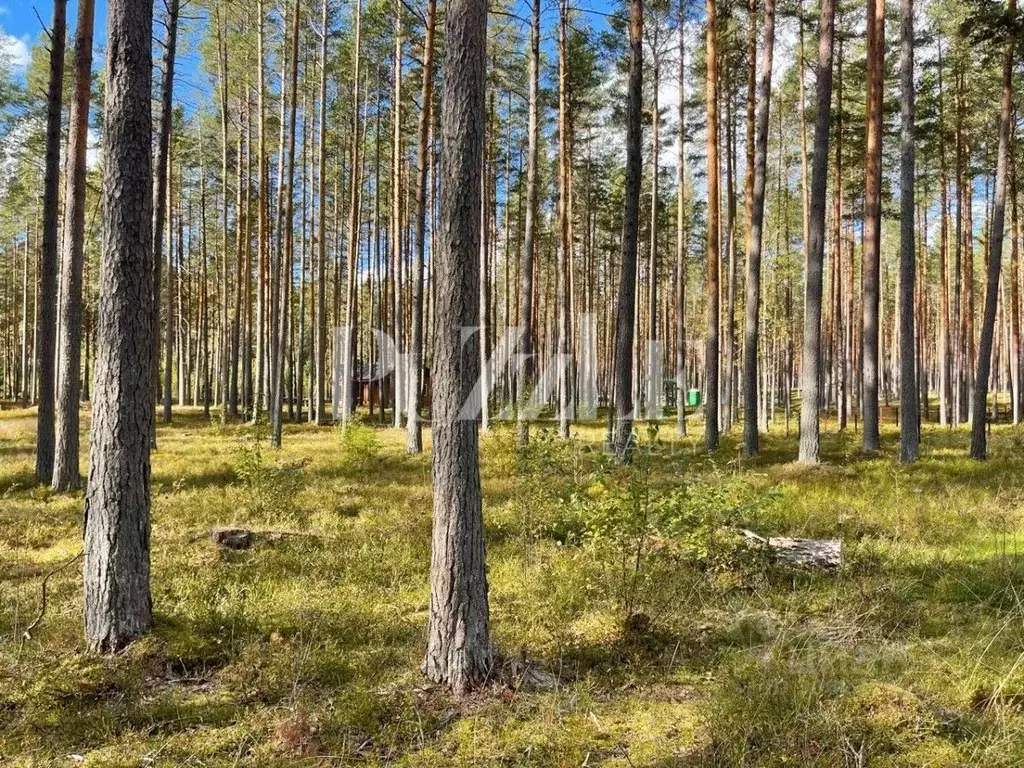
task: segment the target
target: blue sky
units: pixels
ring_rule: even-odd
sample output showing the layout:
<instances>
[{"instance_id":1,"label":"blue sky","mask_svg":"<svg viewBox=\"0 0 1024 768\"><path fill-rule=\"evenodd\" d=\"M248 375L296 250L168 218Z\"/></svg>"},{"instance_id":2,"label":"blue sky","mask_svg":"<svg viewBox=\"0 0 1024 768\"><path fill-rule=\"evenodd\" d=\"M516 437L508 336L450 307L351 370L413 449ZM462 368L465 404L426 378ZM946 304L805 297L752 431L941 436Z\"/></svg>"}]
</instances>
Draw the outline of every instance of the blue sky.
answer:
<instances>
[{"instance_id":1,"label":"blue sky","mask_svg":"<svg viewBox=\"0 0 1024 768\"><path fill-rule=\"evenodd\" d=\"M49 27L52 22L53 9L52 3L47 0L0 0L0 49L4 50L14 65L15 73L20 75L24 70L31 47L38 42L43 30L40 19ZM96 12L94 35L94 48L98 51L102 49L105 35L107 0L95 0ZM68 0L67 14L69 33L73 32L78 6L78 0ZM73 45L73 39L69 37L68 46Z\"/></svg>"},{"instance_id":2,"label":"blue sky","mask_svg":"<svg viewBox=\"0 0 1024 768\"><path fill-rule=\"evenodd\" d=\"M16 74L23 72L32 46L38 41L42 31L41 19L49 27L52 19L52 0L0 0L0 47L13 62ZM184 80L193 82L184 84L186 89L191 90L193 98L197 87L205 92L208 86L198 71L198 57L193 46L186 40L179 47L178 70ZM96 13L94 41L94 69L100 68L105 35L107 0L95 0ZM589 23L599 29L605 26L604 14L614 9L614 0L584 0L574 5L596 11L587 15ZM69 31L73 31L77 12L78 0L69 0L67 13ZM545 26L554 23L554 9L550 0L544 0ZM518 12L525 19L528 15L528 6L520 0ZM155 13L158 19L163 12L163 0L156 0ZM188 100L188 95L182 91L181 96ZM158 29L154 32L159 36L162 32ZM347 4L342 0L341 5Z\"/></svg>"}]
</instances>

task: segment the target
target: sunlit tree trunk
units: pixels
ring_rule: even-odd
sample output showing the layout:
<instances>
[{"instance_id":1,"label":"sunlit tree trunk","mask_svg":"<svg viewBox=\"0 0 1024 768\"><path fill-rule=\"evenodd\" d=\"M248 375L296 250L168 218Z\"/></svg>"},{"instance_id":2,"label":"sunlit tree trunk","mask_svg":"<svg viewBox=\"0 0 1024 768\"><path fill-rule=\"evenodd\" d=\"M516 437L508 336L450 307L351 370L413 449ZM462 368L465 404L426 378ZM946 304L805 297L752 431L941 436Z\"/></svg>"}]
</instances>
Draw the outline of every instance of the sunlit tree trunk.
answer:
<instances>
[{"instance_id":1,"label":"sunlit tree trunk","mask_svg":"<svg viewBox=\"0 0 1024 768\"><path fill-rule=\"evenodd\" d=\"M229 127L228 106L228 73L227 30L226 11L218 3L217 10L217 22L221 131L221 171L222 187L221 236L222 248L218 263L220 280L218 346L220 351L218 368L221 409L220 420L222 426L227 424L228 416L229 362L225 353L228 342L228 307L226 299L228 288L228 200L227 189L228 167L228 131Z\"/></svg>"},{"instance_id":2,"label":"sunlit tree trunk","mask_svg":"<svg viewBox=\"0 0 1024 768\"><path fill-rule=\"evenodd\" d=\"M820 430L819 417L822 368L821 353L821 325L823 282L823 266L828 165L828 152L832 87L833 51L835 0L823 0L819 32L817 99L811 184L811 202L805 293L803 352L801 368L801 419L799 461L805 464L817 464L820 460Z\"/></svg>"},{"instance_id":3,"label":"sunlit tree trunk","mask_svg":"<svg viewBox=\"0 0 1024 768\"><path fill-rule=\"evenodd\" d=\"M707 309L707 328L705 358L706 375L705 432L705 446L708 451L716 451L719 445L719 331L720 309L719 305L720 279L720 194L719 189L720 171L719 162L718 81L716 0L707 0L706 37L707 82L706 91L707 119Z\"/></svg>"},{"instance_id":4,"label":"sunlit tree trunk","mask_svg":"<svg viewBox=\"0 0 1024 768\"><path fill-rule=\"evenodd\" d=\"M803 247L805 258L805 271L809 243L810 213L810 192L807 141L808 132L807 128L805 84L805 37L803 7L802 0L797 1L798 28L798 81L800 125L801 163L801 191L803 215L802 219L803 227Z\"/></svg>"},{"instance_id":5,"label":"sunlit tree trunk","mask_svg":"<svg viewBox=\"0 0 1024 768\"><path fill-rule=\"evenodd\" d=\"M754 455L759 451L758 420L758 360L761 278L761 254L767 169L767 154L775 24L775 0L764 0L764 37L756 123L756 142L751 206L750 233L746 267L744 382L744 450L749 457ZM751 0L751 16L757 5Z\"/></svg>"},{"instance_id":6,"label":"sunlit tree trunk","mask_svg":"<svg viewBox=\"0 0 1024 768\"><path fill-rule=\"evenodd\" d=\"M154 345L153 366L154 393L159 389L160 351L160 309L162 281L164 234L168 204L168 189L170 182L170 159L173 112L173 87L179 7L179 0L170 0L168 7L167 33L164 45L163 76L161 91L161 108L157 147L157 164L153 171L155 186L153 238L153 289L152 316ZM172 416L169 378L165 378L163 390L163 421L170 424ZM152 448L156 448L155 422ZM227 378L224 382L226 392ZM226 49L222 56L226 58Z\"/></svg>"},{"instance_id":7,"label":"sunlit tree trunk","mask_svg":"<svg viewBox=\"0 0 1024 768\"><path fill-rule=\"evenodd\" d=\"M881 223L881 152L882 92L884 69L884 0L867 0L867 81L866 114L865 203L865 233L863 263L862 331L862 390L863 430L862 449L867 454L873 454L879 450L879 314Z\"/></svg>"},{"instance_id":8,"label":"sunlit tree trunk","mask_svg":"<svg viewBox=\"0 0 1024 768\"><path fill-rule=\"evenodd\" d=\"M52 486L57 492L73 489L80 485L79 464L79 416L81 388L82 292L86 181L86 161L89 121L94 5L93 0L79 0L76 27L74 87L70 115L66 181L64 239L62 251L60 302L61 322L57 361L59 368L56 410L55 447Z\"/></svg>"},{"instance_id":9,"label":"sunlit tree trunk","mask_svg":"<svg viewBox=\"0 0 1024 768\"><path fill-rule=\"evenodd\" d=\"M919 453L919 406L917 393L914 302L916 262L915 225L915 176L914 31L914 17L913 0L901 0L901 53L900 64L901 86L901 186L900 190L901 212L900 230L901 242L899 289L900 293L900 426L901 430L900 457L903 462L917 461Z\"/></svg>"},{"instance_id":10,"label":"sunlit tree trunk","mask_svg":"<svg viewBox=\"0 0 1024 768\"><path fill-rule=\"evenodd\" d=\"M529 438L529 422L525 407L533 392L535 364L532 358L536 350L533 297L535 292L534 267L537 251L537 228L539 215L538 188L539 122L540 22L541 0L532 0L529 67L529 79L528 132L525 228L520 289L520 320L523 330L520 352L525 361L517 378L517 445L525 447Z\"/></svg>"},{"instance_id":11,"label":"sunlit tree trunk","mask_svg":"<svg viewBox=\"0 0 1024 768\"><path fill-rule=\"evenodd\" d=\"M49 78L47 93L46 144L44 171L42 246L40 261L35 351L36 369L39 390L38 404L35 477L40 484L50 484L53 475L55 433L54 414L56 388L55 383L57 278L59 253L58 236L61 129L67 0L54 0L53 26L50 31Z\"/></svg>"},{"instance_id":12,"label":"sunlit tree trunk","mask_svg":"<svg viewBox=\"0 0 1024 768\"><path fill-rule=\"evenodd\" d=\"M392 123L391 232L391 239L393 290L393 310L392 315L396 360L394 375L395 394L394 399L393 426L397 429L402 428L402 413L408 402L399 395L407 390L406 372L402 356L405 351L402 294L403 236L401 168L403 162L402 149L402 92L401 88L402 70L402 49L403 43L401 14L402 4L399 0L394 0L395 28L393 74Z\"/></svg>"},{"instance_id":13,"label":"sunlit tree trunk","mask_svg":"<svg viewBox=\"0 0 1024 768\"><path fill-rule=\"evenodd\" d=\"M1013 64L1014 38L1009 34L1005 46L1003 65L1001 110L996 175L988 249L987 281L983 319L978 350L977 367L973 397L973 411L970 454L972 458L983 461L986 457L987 400L998 295L1004 233L1008 159L1013 115ZM1016 10L1016 0L1007 0L1008 15L1012 16Z\"/></svg>"},{"instance_id":14,"label":"sunlit tree trunk","mask_svg":"<svg viewBox=\"0 0 1024 768\"><path fill-rule=\"evenodd\" d=\"M558 130L559 152L558 218L560 261L558 265L558 353L561 359L559 364L558 405L559 435L564 439L569 437L569 416L571 403L569 354L570 350L571 272L573 257L573 245L571 233L572 202L570 177L571 167L568 104L567 43L568 5L566 0L559 0L559 62L558 69L559 91L559 125ZM654 252L656 225L652 224L652 259L656 258ZM655 170L657 167L657 142L655 138ZM657 199L655 191L653 199L656 208ZM652 272L652 291L654 291L654 280ZM655 105L655 124L658 119Z\"/></svg>"},{"instance_id":15,"label":"sunlit tree trunk","mask_svg":"<svg viewBox=\"0 0 1024 768\"><path fill-rule=\"evenodd\" d=\"M269 412L271 432L270 439L272 447L280 447L282 434L282 407L285 347L287 324L289 288L292 282L293 260L291 250L292 243L290 235L293 225L293 193L298 71L301 0L296 0L293 9L293 21L290 66L290 85L288 89L288 127L281 126L287 142L286 154L281 155L280 161L286 168L278 193L278 230L276 234L276 249L271 282L271 340L271 391L269 403Z\"/></svg>"},{"instance_id":16,"label":"sunlit tree trunk","mask_svg":"<svg viewBox=\"0 0 1024 768\"><path fill-rule=\"evenodd\" d=\"M153 300L153 263L151 141L152 5L128 0L108 0L106 39L119 41L106 51L103 194L106 204L99 293L98 332L88 486L85 505L84 564L83 568L85 633L90 650L114 653L151 629L152 605L149 589L150 557L150 446L154 420L153 351L155 323L137 321L150 316Z\"/></svg>"},{"instance_id":17,"label":"sunlit tree trunk","mask_svg":"<svg viewBox=\"0 0 1024 768\"><path fill-rule=\"evenodd\" d=\"M638 221L642 171L641 136L643 4L642 0L630 0L629 47L629 77L627 95L626 171L622 237L622 260L618 294L618 312L615 365L615 399L616 421L614 449L618 462L628 461L632 434L633 408L633 351L635 327Z\"/></svg>"},{"instance_id":18,"label":"sunlit tree trunk","mask_svg":"<svg viewBox=\"0 0 1024 768\"><path fill-rule=\"evenodd\" d=\"M686 436L686 329L685 318L687 241L685 173L686 158L685 111L685 16L686 0L679 0L678 15L679 56L678 60L677 87L679 92L678 109L679 130L677 139L678 153L676 184L677 190L676 294L675 301L676 336L675 353L675 367L677 410L677 434Z\"/></svg>"},{"instance_id":19,"label":"sunlit tree trunk","mask_svg":"<svg viewBox=\"0 0 1024 768\"><path fill-rule=\"evenodd\" d=\"M353 73L353 95L352 104L353 116L350 153L349 191L348 260L346 299L345 308L347 328L340 353L343 357L341 376L341 420L344 427L348 423L352 405L352 381L354 366L354 348L356 313L357 250L359 241L360 201L362 159L360 151L360 85L362 0L357 0L355 11L355 41Z\"/></svg>"},{"instance_id":20,"label":"sunlit tree trunk","mask_svg":"<svg viewBox=\"0 0 1024 768\"><path fill-rule=\"evenodd\" d=\"M937 42L938 53L937 72L938 94L938 129L940 176L940 233L939 256L940 303L939 326L939 397L940 423L944 425L952 425L952 384L951 379L953 360L951 337L954 332L954 326L951 321L950 310L949 224L949 186L946 149L946 128L944 114L944 107L942 43L941 38Z\"/></svg>"},{"instance_id":21,"label":"sunlit tree trunk","mask_svg":"<svg viewBox=\"0 0 1024 768\"><path fill-rule=\"evenodd\" d=\"M423 395L422 372L424 364L424 277L426 244L427 186L432 118L434 65L433 61L436 18L436 0L428 0L424 42L420 116L418 125L417 172L415 223L415 246L412 282L412 319L410 339L411 350L409 380L407 431L407 452L420 453L423 449L421 415Z\"/></svg>"},{"instance_id":22,"label":"sunlit tree trunk","mask_svg":"<svg viewBox=\"0 0 1024 768\"><path fill-rule=\"evenodd\" d=\"M1019 258L1019 229L1017 199L1018 180L1017 175L1017 147L1016 130L1013 130L1009 158L1010 166L1009 199L1011 217L1010 234L1011 255L1010 264L1010 361L1010 368L1012 387L1012 416L1014 424L1020 423L1022 416L1021 407L1024 403L1022 359L1021 338L1020 298L1019 281L1020 277Z\"/></svg>"},{"instance_id":23,"label":"sunlit tree trunk","mask_svg":"<svg viewBox=\"0 0 1024 768\"><path fill-rule=\"evenodd\" d=\"M476 382L479 364L478 335L463 343L463 328L478 325L479 304L476 294L479 272L479 224L484 124L487 8L485 0L451 0L446 7L444 86L442 114L441 199L436 275L437 324L433 365L433 526L430 604L423 674L461 696L482 684L492 672L495 656L490 642L488 596L478 449L478 431L475 419L463 417L462 409Z\"/></svg>"}]
</instances>

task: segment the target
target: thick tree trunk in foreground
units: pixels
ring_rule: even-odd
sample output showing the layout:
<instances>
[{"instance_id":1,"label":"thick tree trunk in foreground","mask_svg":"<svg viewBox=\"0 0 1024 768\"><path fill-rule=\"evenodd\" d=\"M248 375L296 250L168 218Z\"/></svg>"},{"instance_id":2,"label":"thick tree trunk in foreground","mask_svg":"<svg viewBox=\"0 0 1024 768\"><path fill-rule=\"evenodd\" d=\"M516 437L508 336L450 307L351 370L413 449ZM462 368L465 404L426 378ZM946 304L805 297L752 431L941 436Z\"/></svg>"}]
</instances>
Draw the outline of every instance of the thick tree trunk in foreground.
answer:
<instances>
[{"instance_id":1,"label":"thick tree trunk in foreground","mask_svg":"<svg viewBox=\"0 0 1024 768\"><path fill-rule=\"evenodd\" d=\"M76 28L75 63L75 78L69 128L65 208L64 240L62 250L60 305L61 318L58 363L59 368L56 415L55 446L52 486L56 492L79 488L79 416L81 388L82 288L86 179L86 159L89 116L94 9L92 0L79 0Z\"/></svg>"},{"instance_id":2,"label":"thick tree trunk in foreground","mask_svg":"<svg viewBox=\"0 0 1024 768\"><path fill-rule=\"evenodd\" d=\"M987 454L986 444L987 400L998 295L1004 233L1008 159L1013 113L1013 92L1012 88L1014 37L1009 36L1005 45L1003 66L1001 112L996 174L990 233L988 243L987 281L983 319L977 361L977 373L973 395L973 413L970 454L973 459L984 460ZM1016 0L1008 0L1007 8L1009 16L1015 13Z\"/></svg>"},{"instance_id":3,"label":"thick tree trunk in foreground","mask_svg":"<svg viewBox=\"0 0 1024 768\"><path fill-rule=\"evenodd\" d=\"M633 403L633 355L636 294L636 274L639 204L642 174L641 133L643 5L642 0L631 0L629 81L627 96L626 174L622 238L622 259L619 286L615 364L615 398L616 420L614 449L618 462L627 461L632 437Z\"/></svg>"},{"instance_id":4,"label":"thick tree trunk in foreground","mask_svg":"<svg viewBox=\"0 0 1024 768\"><path fill-rule=\"evenodd\" d=\"M834 0L824 0L820 22L817 93L817 107L811 180L809 235L807 254L803 355L801 370L801 421L799 461L806 464L817 464L820 459L820 430L819 419L820 385L822 372L821 349L821 327L825 218L828 166L828 150L832 80L834 24L835 7Z\"/></svg>"},{"instance_id":5,"label":"thick tree trunk in foreground","mask_svg":"<svg viewBox=\"0 0 1024 768\"><path fill-rule=\"evenodd\" d=\"M758 420L758 359L761 265L761 253L765 199L770 98L775 26L775 0L764 0L764 45L758 96L760 100L757 109L754 172L746 273L744 376L744 450L749 457L754 455L759 451Z\"/></svg>"},{"instance_id":6,"label":"thick tree trunk in foreground","mask_svg":"<svg viewBox=\"0 0 1024 768\"><path fill-rule=\"evenodd\" d=\"M474 335L463 345L463 328L478 325L479 265L482 157L484 123L487 6L485 0L451 0L446 9L444 87L442 111L441 199L436 272L436 345L433 364L434 399L433 420L433 524L430 607L424 673L431 680L447 685L458 696L483 683L492 671L494 653L490 643L488 597L476 419L461 412L476 383L479 365L479 335Z\"/></svg>"},{"instance_id":7,"label":"thick tree trunk in foreground","mask_svg":"<svg viewBox=\"0 0 1024 768\"><path fill-rule=\"evenodd\" d=\"M49 485L53 473L55 432L54 418L55 384L57 276L58 266L58 224L62 99L66 29L66 0L54 0L53 28L50 33L49 79L47 95L46 146L44 179L42 247L37 312L36 364L39 390L35 473L37 482Z\"/></svg>"},{"instance_id":8,"label":"thick tree trunk in foreground","mask_svg":"<svg viewBox=\"0 0 1024 768\"><path fill-rule=\"evenodd\" d=\"M106 68L103 190L106 222L101 264L93 418L90 445L90 464L85 516L84 577L85 631L90 649L113 653L148 631L152 621L149 575L150 446L154 419L153 359L155 325L150 321L153 299L153 270L151 140L152 4L141 0L109 0L106 39L120 42L107 50Z\"/></svg>"},{"instance_id":9,"label":"thick tree trunk in foreground","mask_svg":"<svg viewBox=\"0 0 1024 768\"><path fill-rule=\"evenodd\" d=\"M415 247L412 289L411 353L408 385L407 452L411 454L423 452L421 412L422 406L422 371L424 363L424 277L426 246L426 214L428 171L428 154L431 150L429 141L432 122L434 37L436 22L436 0L428 0L423 57L423 73L420 114L418 128L418 161L415 206Z\"/></svg>"},{"instance_id":10,"label":"thick tree trunk in foreground","mask_svg":"<svg viewBox=\"0 0 1024 768\"><path fill-rule=\"evenodd\" d=\"M901 191L901 243L900 266L900 423L901 430L900 459L904 462L916 461L919 455L920 423L916 370L916 346L914 306L916 262L915 246L915 178L914 31L913 0L901 0Z\"/></svg>"},{"instance_id":11,"label":"thick tree trunk in foreground","mask_svg":"<svg viewBox=\"0 0 1024 768\"><path fill-rule=\"evenodd\" d=\"M708 451L716 451L719 446L719 388L720 270L721 266L720 245L720 188L718 103L717 38L716 0L707 0L706 40L707 72L706 102L707 107L707 329L705 353L706 358L705 446Z\"/></svg>"},{"instance_id":12,"label":"thick tree trunk in foreground","mask_svg":"<svg viewBox=\"0 0 1024 768\"><path fill-rule=\"evenodd\" d=\"M865 189L865 224L863 267L862 327L862 391L863 425L862 448L866 454L873 454L879 450L879 326L881 215L881 135L884 64L884 0L867 0L867 79Z\"/></svg>"}]
</instances>

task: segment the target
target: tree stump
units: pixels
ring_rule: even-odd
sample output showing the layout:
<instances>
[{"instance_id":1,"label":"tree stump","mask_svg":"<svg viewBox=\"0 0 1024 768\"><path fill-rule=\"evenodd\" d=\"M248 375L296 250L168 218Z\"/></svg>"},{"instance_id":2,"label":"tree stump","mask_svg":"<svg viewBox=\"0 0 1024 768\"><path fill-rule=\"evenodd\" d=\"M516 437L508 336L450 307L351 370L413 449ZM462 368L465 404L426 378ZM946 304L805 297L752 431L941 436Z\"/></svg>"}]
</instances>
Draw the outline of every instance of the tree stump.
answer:
<instances>
[{"instance_id":1,"label":"tree stump","mask_svg":"<svg viewBox=\"0 0 1024 768\"><path fill-rule=\"evenodd\" d=\"M253 543L253 535L251 531L245 529L235 528L212 528L210 534L211 540L216 544L225 548L233 550L244 550L250 548Z\"/></svg>"}]
</instances>

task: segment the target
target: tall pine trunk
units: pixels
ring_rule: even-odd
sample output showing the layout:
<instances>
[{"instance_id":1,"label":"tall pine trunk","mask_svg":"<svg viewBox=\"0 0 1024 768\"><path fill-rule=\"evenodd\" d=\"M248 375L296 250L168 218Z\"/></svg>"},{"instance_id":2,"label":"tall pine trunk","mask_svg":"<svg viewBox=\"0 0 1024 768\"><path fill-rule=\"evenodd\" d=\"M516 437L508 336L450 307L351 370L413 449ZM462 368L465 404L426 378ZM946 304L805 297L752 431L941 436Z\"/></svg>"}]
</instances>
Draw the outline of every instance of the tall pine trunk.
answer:
<instances>
[{"instance_id":1,"label":"tall pine trunk","mask_svg":"<svg viewBox=\"0 0 1024 768\"><path fill-rule=\"evenodd\" d=\"M881 218L881 140L884 63L884 0L867 0L867 84L865 186L865 236L863 262L862 330L862 397L863 419L862 450L870 456L879 450L879 331Z\"/></svg>"},{"instance_id":2,"label":"tall pine trunk","mask_svg":"<svg viewBox=\"0 0 1024 768\"><path fill-rule=\"evenodd\" d=\"M273 447L280 447L282 435L282 410L288 307L293 271L292 245L293 211L294 196L293 191L297 100L298 65L301 0L296 0L293 8L290 71L291 79L287 94L288 104L288 117L287 126L281 126L286 138L286 156L282 155L279 162L285 164L286 169L278 194L278 230L276 234L276 250L271 283L271 388L269 404L270 430L270 442Z\"/></svg>"},{"instance_id":3,"label":"tall pine trunk","mask_svg":"<svg viewBox=\"0 0 1024 768\"><path fill-rule=\"evenodd\" d=\"M767 169L767 152L775 24L775 0L764 0L764 39L756 121L756 138L750 224L746 270L746 285L744 335L744 450L749 457L754 455L759 451L758 420L758 360L761 277L761 255ZM752 0L751 9L756 7Z\"/></svg>"},{"instance_id":4,"label":"tall pine trunk","mask_svg":"<svg viewBox=\"0 0 1024 768\"><path fill-rule=\"evenodd\" d=\"M1004 234L1008 160L1013 114L1013 36L1008 36L1005 46L1003 65L1001 111L995 186L988 246L987 281L983 319L978 350L977 369L973 398L970 457L983 461L986 457L987 399L998 296ZM1007 13L1011 18L1016 10L1016 0L1008 0Z\"/></svg>"},{"instance_id":5,"label":"tall pine trunk","mask_svg":"<svg viewBox=\"0 0 1024 768\"><path fill-rule=\"evenodd\" d=\"M571 231L572 204L571 193L571 165L570 142L567 46L568 5L566 0L559 0L559 60L558 71L559 93L559 128L558 239L560 260L557 268L558 290L558 353L559 359L558 406L559 436L564 439L569 438L569 426L571 407L571 366L569 360L570 347L571 273L573 258L573 245ZM652 260L654 256L653 246L656 229L652 218ZM656 192L653 200L656 209ZM655 159L657 155L657 147L655 142ZM652 292L654 284L652 276Z\"/></svg>"},{"instance_id":6,"label":"tall pine trunk","mask_svg":"<svg viewBox=\"0 0 1024 768\"><path fill-rule=\"evenodd\" d=\"M487 8L485 0L451 0L446 8L444 86L442 117L441 196L436 298L437 323L433 370L434 393L433 424L433 530L430 584L431 590L424 675L461 695L482 684L491 673L495 655L490 643L488 596L476 421L461 412L476 383L479 366L479 337L475 334L463 345L464 328L478 325L479 225L484 124Z\"/></svg>"},{"instance_id":7,"label":"tall pine trunk","mask_svg":"<svg viewBox=\"0 0 1024 768\"><path fill-rule=\"evenodd\" d=\"M525 447L529 438L529 420L526 410L528 399L533 395L533 382L536 366L532 358L536 349L534 319L534 264L537 252L537 228L539 215L538 188L539 120L540 21L541 0L532 0L531 32L530 36L527 171L527 200L525 220L524 248L520 289L520 322L524 328L520 350L524 363L517 378L517 445Z\"/></svg>"},{"instance_id":8,"label":"tall pine trunk","mask_svg":"<svg viewBox=\"0 0 1024 768\"><path fill-rule=\"evenodd\" d=\"M916 347L914 303L916 263L915 242L915 182L914 17L913 0L901 0L901 57L900 62L901 84L901 215L900 228L901 242L899 286L900 292L900 424L901 431L900 458L903 462L915 462L919 456L920 420L916 372Z\"/></svg>"},{"instance_id":9,"label":"tall pine trunk","mask_svg":"<svg viewBox=\"0 0 1024 768\"><path fill-rule=\"evenodd\" d=\"M939 377L940 423L950 427L953 422L953 387L952 382L953 360L953 347L951 339L956 331L951 319L950 298L949 236L949 186L946 150L946 129L944 111L942 41L940 37L937 42L938 128L940 175L940 233L939 256L940 304L939 327L940 340L939 355Z\"/></svg>"},{"instance_id":10,"label":"tall pine trunk","mask_svg":"<svg viewBox=\"0 0 1024 768\"><path fill-rule=\"evenodd\" d=\"M38 401L37 438L35 475L38 483L48 484L52 481L55 435L54 412L56 389L55 383L57 278L61 125L67 0L54 0L53 28L50 32L49 80L47 94L46 143L43 200L43 222L37 314L35 354L39 392Z\"/></svg>"},{"instance_id":11,"label":"tall pine trunk","mask_svg":"<svg viewBox=\"0 0 1024 768\"><path fill-rule=\"evenodd\" d=\"M84 585L85 634L90 650L115 652L147 632L152 624L152 607L149 589L150 557L150 454L154 417L153 367L155 323L137 321L153 310L153 269L151 139L152 4L127 0L108 0L106 39L119 41L108 49L105 64L104 174L103 189L106 222L101 261L96 362L88 487L85 500Z\"/></svg>"},{"instance_id":12,"label":"tall pine trunk","mask_svg":"<svg viewBox=\"0 0 1024 768\"><path fill-rule=\"evenodd\" d=\"M708 451L716 451L719 446L719 393L720 275L721 262L720 247L720 185L718 91L718 70L716 0L707 0L706 39L707 83L706 89L707 123L707 328L705 351L706 383L705 423L705 446Z\"/></svg>"},{"instance_id":13,"label":"tall pine trunk","mask_svg":"<svg viewBox=\"0 0 1024 768\"><path fill-rule=\"evenodd\" d=\"M799 452L799 462L807 464L817 464L820 460L820 431L819 416L822 368L821 351L821 328L826 197L827 193L828 153L832 84L835 0L823 0L819 34L817 101L811 181L809 235L806 259L807 263L804 322L803 355L801 367L801 422Z\"/></svg>"},{"instance_id":14,"label":"tall pine trunk","mask_svg":"<svg viewBox=\"0 0 1024 768\"><path fill-rule=\"evenodd\" d=\"M326 400L327 382L326 352L327 346L326 271L327 254L326 233L326 141L327 119L327 70L328 16L328 0L322 0L321 19L323 28L320 53L321 67L319 87L319 120L317 146L317 163L319 171L317 194L318 207L317 218L316 274L314 279L316 284L314 311L315 318L314 343L315 395L311 393L312 401L311 416L316 425L325 424L324 409Z\"/></svg>"},{"instance_id":15,"label":"tall pine trunk","mask_svg":"<svg viewBox=\"0 0 1024 768\"><path fill-rule=\"evenodd\" d=\"M159 389L159 379L160 293L162 286L163 252L170 179L170 150L173 114L173 87L179 8L179 0L170 0L168 7L167 32L164 47L163 78L161 88L161 111L157 144L157 164L154 170L155 182L153 240L153 287L152 318L154 342L157 353L153 357L154 393ZM170 376L165 374L163 390L163 423L170 423L172 418L170 384ZM170 306L168 306L168 332L170 327ZM155 430L151 446L156 447ZM164 363L169 371L170 365L169 359ZM168 284L171 277L168 273Z\"/></svg>"},{"instance_id":16,"label":"tall pine trunk","mask_svg":"<svg viewBox=\"0 0 1024 768\"><path fill-rule=\"evenodd\" d=\"M633 406L633 350L635 329L636 283L639 205L642 176L641 136L643 7L643 0L631 0L629 35L630 54L627 99L626 171L622 237L622 259L618 298L615 367L615 405L616 417L614 449L617 460L623 462L628 460L632 436Z\"/></svg>"},{"instance_id":17,"label":"tall pine trunk","mask_svg":"<svg viewBox=\"0 0 1024 768\"><path fill-rule=\"evenodd\" d=\"M62 251L60 302L61 321L57 363L59 367L56 411L55 446L52 486L56 492L79 488L79 416L81 388L81 357L83 301L82 290L86 180L86 160L89 119L94 7L93 0L79 0L76 27L74 90L72 98L69 130L65 201L64 241Z\"/></svg>"},{"instance_id":18,"label":"tall pine trunk","mask_svg":"<svg viewBox=\"0 0 1024 768\"><path fill-rule=\"evenodd\" d=\"M412 317L410 339L411 350L408 384L407 453L419 453L423 451L421 411L423 404L422 385L422 372L424 364L424 277L426 246L426 211L431 127L432 127L434 37L436 21L436 0L428 0L424 42L421 102L417 141L417 177L415 205L415 246L412 282Z\"/></svg>"},{"instance_id":19,"label":"tall pine trunk","mask_svg":"<svg viewBox=\"0 0 1024 768\"><path fill-rule=\"evenodd\" d=\"M347 427L352 407L352 383L354 368L355 325L357 320L356 297L358 260L357 255L359 240L361 173L362 160L360 150L360 87L362 0L357 0L355 11L355 43L353 72L352 127L350 155L349 182L348 262L345 309L346 319L340 353L343 357L340 386L341 423Z\"/></svg>"},{"instance_id":20,"label":"tall pine trunk","mask_svg":"<svg viewBox=\"0 0 1024 768\"><path fill-rule=\"evenodd\" d=\"M678 15L679 53L677 77L677 87L679 91L678 114L679 131L677 140L678 148L677 174L676 178L677 194L676 288L675 307L676 337L675 344L675 367L677 414L677 434L685 436L687 432L686 423L686 335L685 331L686 265L687 240L686 217L685 170L686 157L685 152L685 16L686 0L679 0Z\"/></svg>"}]
</instances>

